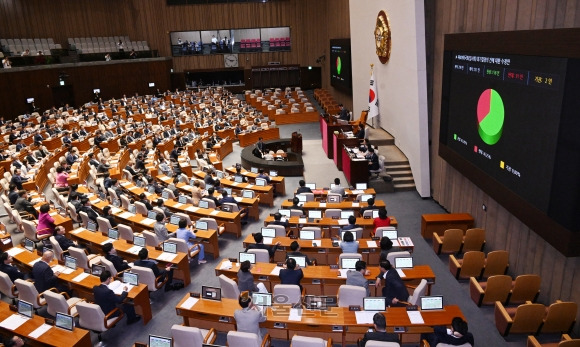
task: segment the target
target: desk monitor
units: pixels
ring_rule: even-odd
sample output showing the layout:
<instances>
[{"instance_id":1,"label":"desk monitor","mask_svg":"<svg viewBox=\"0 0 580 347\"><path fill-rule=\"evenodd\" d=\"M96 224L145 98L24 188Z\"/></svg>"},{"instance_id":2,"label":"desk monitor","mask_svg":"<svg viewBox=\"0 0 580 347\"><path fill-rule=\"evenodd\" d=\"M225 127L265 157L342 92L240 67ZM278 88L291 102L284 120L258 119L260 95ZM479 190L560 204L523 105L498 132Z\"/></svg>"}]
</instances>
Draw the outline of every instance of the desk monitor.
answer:
<instances>
[{"instance_id":1,"label":"desk monitor","mask_svg":"<svg viewBox=\"0 0 580 347\"><path fill-rule=\"evenodd\" d=\"M385 297L366 297L364 298L363 299L363 310L366 311L385 311L387 306Z\"/></svg>"},{"instance_id":2,"label":"desk monitor","mask_svg":"<svg viewBox=\"0 0 580 347\"><path fill-rule=\"evenodd\" d=\"M354 216L354 211L348 210L346 211L341 211L340 218L341 219L348 219L351 215Z\"/></svg>"},{"instance_id":3,"label":"desk monitor","mask_svg":"<svg viewBox=\"0 0 580 347\"><path fill-rule=\"evenodd\" d=\"M253 304L260 306L272 306L272 294L270 293L253 293L252 296L252 300Z\"/></svg>"},{"instance_id":4,"label":"desk monitor","mask_svg":"<svg viewBox=\"0 0 580 347\"><path fill-rule=\"evenodd\" d=\"M206 191L214 187L214 185L210 184L206 184L205 189Z\"/></svg>"},{"instance_id":5,"label":"desk monitor","mask_svg":"<svg viewBox=\"0 0 580 347\"><path fill-rule=\"evenodd\" d=\"M100 93L100 89L99 88L95 88L94 90L93 88L93 93L95 94L99 94Z\"/></svg>"},{"instance_id":6,"label":"desk monitor","mask_svg":"<svg viewBox=\"0 0 580 347\"><path fill-rule=\"evenodd\" d=\"M150 334L149 337L149 342L148 347L172 347L173 343L172 338L168 337L164 337Z\"/></svg>"},{"instance_id":7,"label":"desk monitor","mask_svg":"<svg viewBox=\"0 0 580 347\"><path fill-rule=\"evenodd\" d=\"M300 239L305 240L315 240L315 231L313 230L300 230Z\"/></svg>"},{"instance_id":8,"label":"desk monitor","mask_svg":"<svg viewBox=\"0 0 580 347\"><path fill-rule=\"evenodd\" d=\"M22 315L28 318L32 318L33 316L34 309L32 304L22 300L19 300L17 306L17 312Z\"/></svg>"},{"instance_id":9,"label":"desk monitor","mask_svg":"<svg viewBox=\"0 0 580 347\"><path fill-rule=\"evenodd\" d=\"M303 268L304 268L307 266L306 257L304 256L288 256L288 258L291 258L295 260L297 265L298 265Z\"/></svg>"},{"instance_id":10,"label":"desk monitor","mask_svg":"<svg viewBox=\"0 0 580 347\"><path fill-rule=\"evenodd\" d=\"M228 187L224 187L223 189L227 192L228 196L232 196L232 189Z\"/></svg>"},{"instance_id":11,"label":"desk monitor","mask_svg":"<svg viewBox=\"0 0 580 347\"><path fill-rule=\"evenodd\" d=\"M195 228L197 229L204 230L208 230L208 222L206 221L197 220L195 224Z\"/></svg>"},{"instance_id":12,"label":"desk monitor","mask_svg":"<svg viewBox=\"0 0 580 347\"><path fill-rule=\"evenodd\" d=\"M316 188L316 184L314 183L307 183L306 182L305 187L312 189L310 190L315 190Z\"/></svg>"},{"instance_id":13,"label":"desk monitor","mask_svg":"<svg viewBox=\"0 0 580 347\"><path fill-rule=\"evenodd\" d=\"M361 259L357 258L353 258L343 257L345 258L341 258L341 262L340 267L342 269L355 269L356 267L356 263Z\"/></svg>"},{"instance_id":14,"label":"desk monitor","mask_svg":"<svg viewBox=\"0 0 580 347\"><path fill-rule=\"evenodd\" d=\"M198 204L198 207L201 208L205 208L205 209L209 208L209 202L204 200L200 200Z\"/></svg>"},{"instance_id":15,"label":"desk monitor","mask_svg":"<svg viewBox=\"0 0 580 347\"><path fill-rule=\"evenodd\" d=\"M29 251L32 252L34 251L35 247L34 241L28 238L25 238L24 241L24 248Z\"/></svg>"},{"instance_id":16,"label":"desk monitor","mask_svg":"<svg viewBox=\"0 0 580 347\"><path fill-rule=\"evenodd\" d=\"M174 225L178 225L180 220L181 220L181 217L177 215L172 215L170 219L170 224Z\"/></svg>"},{"instance_id":17,"label":"desk monitor","mask_svg":"<svg viewBox=\"0 0 580 347\"><path fill-rule=\"evenodd\" d=\"M322 217L322 211L320 210L309 210L308 213L308 218L311 219L321 219Z\"/></svg>"},{"instance_id":18,"label":"desk monitor","mask_svg":"<svg viewBox=\"0 0 580 347\"><path fill-rule=\"evenodd\" d=\"M188 196L182 195L178 197L178 203L183 204L187 204L187 197Z\"/></svg>"},{"instance_id":19,"label":"desk monitor","mask_svg":"<svg viewBox=\"0 0 580 347\"><path fill-rule=\"evenodd\" d=\"M276 236L276 230L277 229L273 228L262 227L261 229L261 233L263 237L275 238Z\"/></svg>"},{"instance_id":20,"label":"desk monitor","mask_svg":"<svg viewBox=\"0 0 580 347\"><path fill-rule=\"evenodd\" d=\"M278 172L275 170L270 170L269 175L273 177L277 177L278 176Z\"/></svg>"},{"instance_id":21,"label":"desk monitor","mask_svg":"<svg viewBox=\"0 0 580 347\"><path fill-rule=\"evenodd\" d=\"M221 206L221 210L225 212L232 212L232 206L226 203L223 203Z\"/></svg>"},{"instance_id":22,"label":"desk monitor","mask_svg":"<svg viewBox=\"0 0 580 347\"><path fill-rule=\"evenodd\" d=\"M148 210L147 218L151 219L156 220L157 214L157 212L153 210L149 211Z\"/></svg>"},{"instance_id":23,"label":"desk monitor","mask_svg":"<svg viewBox=\"0 0 580 347\"><path fill-rule=\"evenodd\" d=\"M251 173L257 174L259 172L258 168L254 167L251 167Z\"/></svg>"},{"instance_id":24,"label":"desk monitor","mask_svg":"<svg viewBox=\"0 0 580 347\"><path fill-rule=\"evenodd\" d=\"M94 221L90 220L89 220L87 224L87 229L92 232L96 232L97 228L97 224Z\"/></svg>"},{"instance_id":25,"label":"desk monitor","mask_svg":"<svg viewBox=\"0 0 580 347\"><path fill-rule=\"evenodd\" d=\"M167 200L168 198L169 200L169 191L165 190L162 191L162 196L161 196L162 198Z\"/></svg>"},{"instance_id":26,"label":"desk monitor","mask_svg":"<svg viewBox=\"0 0 580 347\"><path fill-rule=\"evenodd\" d=\"M149 186L148 191L148 193L153 194L155 194L155 187L153 186Z\"/></svg>"},{"instance_id":27,"label":"desk monitor","mask_svg":"<svg viewBox=\"0 0 580 347\"><path fill-rule=\"evenodd\" d=\"M223 171L217 170L216 169L216 174L218 179L220 179L224 178L225 175Z\"/></svg>"},{"instance_id":28,"label":"desk monitor","mask_svg":"<svg viewBox=\"0 0 580 347\"><path fill-rule=\"evenodd\" d=\"M202 286L202 298L207 299L219 301L221 301L221 289L219 288L206 286Z\"/></svg>"},{"instance_id":29,"label":"desk monitor","mask_svg":"<svg viewBox=\"0 0 580 347\"><path fill-rule=\"evenodd\" d=\"M234 178L234 182L239 183L243 183L243 177L241 176L235 176Z\"/></svg>"},{"instance_id":30,"label":"desk monitor","mask_svg":"<svg viewBox=\"0 0 580 347\"><path fill-rule=\"evenodd\" d=\"M367 187L367 183L356 183L356 190L364 190L368 189Z\"/></svg>"},{"instance_id":31,"label":"desk monitor","mask_svg":"<svg viewBox=\"0 0 580 347\"><path fill-rule=\"evenodd\" d=\"M129 284L135 286L136 286L139 284L138 279L138 275L139 274L126 271L124 272L123 273L123 283Z\"/></svg>"},{"instance_id":32,"label":"desk monitor","mask_svg":"<svg viewBox=\"0 0 580 347\"><path fill-rule=\"evenodd\" d=\"M114 199L112 205L117 208L119 208L121 205L121 203L119 199Z\"/></svg>"},{"instance_id":33,"label":"desk monitor","mask_svg":"<svg viewBox=\"0 0 580 347\"><path fill-rule=\"evenodd\" d=\"M420 306L421 310L442 310L443 308L443 296L439 295L437 296L421 296L420 299Z\"/></svg>"},{"instance_id":34,"label":"desk monitor","mask_svg":"<svg viewBox=\"0 0 580 347\"><path fill-rule=\"evenodd\" d=\"M73 316L65 314L60 312L56 312L55 319L55 326L62 329L69 331L73 331L74 324L74 320Z\"/></svg>"},{"instance_id":35,"label":"desk monitor","mask_svg":"<svg viewBox=\"0 0 580 347\"><path fill-rule=\"evenodd\" d=\"M297 196L299 200L300 203L305 203L307 201L307 197L305 195L299 194Z\"/></svg>"},{"instance_id":36,"label":"desk monitor","mask_svg":"<svg viewBox=\"0 0 580 347\"><path fill-rule=\"evenodd\" d=\"M71 256L65 256L64 263L65 261L65 266L71 269L76 270L77 266L77 259Z\"/></svg>"},{"instance_id":37,"label":"desk monitor","mask_svg":"<svg viewBox=\"0 0 580 347\"><path fill-rule=\"evenodd\" d=\"M368 199L373 198L373 195L371 194L364 194L362 195L361 196L360 201L363 202L367 202Z\"/></svg>"},{"instance_id":38,"label":"desk monitor","mask_svg":"<svg viewBox=\"0 0 580 347\"><path fill-rule=\"evenodd\" d=\"M396 229L394 228L390 229L387 229L382 231L382 233L381 237L387 237L392 240L396 240L398 237L398 233Z\"/></svg>"},{"instance_id":39,"label":"desk monitor","mask_svg":"<svg viewBox=\"0 0 580 347\"><path fill-rule=\"evenodd\" d=\"M255 179L256 186L265 186L267 185L267 181L264 179L260 178L256 178L256 181Z\"/></svg>"},{"instance_id":40,"label":"desk monitor","mask_svg":"<svg viewBox=\"0 0 580 347\"><path fill-rule=\"evenodd\" d=\"M351 230L352 237L353 235L353 240L357 241L357 233L356 231L352 232ZM349 230L345 231L341 231L341 240L344 240L344 235L347 231L351 231Z\"/></svg>"},{"instance_id":41,"label":"desk monitor","mask_svg":"<svg viewBox=\"0 0 580 347\"><path fill-rule=\"evenodd\" d=\"M336 203L340 202L340 197L338 196L328 196L328 202L332 203Z\"/></svg>"},{"instance_id":42,"label":"desk monitor","mask_svg":"<svg viewBox=\"0 0 580 347\"><path fill-rule=\"evenodd\" d=\"M117 240L118 238L118 230L111 228L109 228L108 233L108 237L111 239Z\"/></svg>"},{"instance_id":43,"label":"desk monitor","mask_svg":"<svg viewBox=\"0 0 580 347\"><path fill-rule=\"evenodd\" d=\"M304 297L305 301L305 305L307 309L314 310L326 310L327 308L327 297L325 296L321 296L307 295Z\"/></svg>"},{"instance_id":44,"label":"desk monitor","mask_svg":"<svg viewBox=\"0 0 580 347\"><path fill-rule=\"evenodd\" d=\"M105 193L103 192L99 192L99 194L98 195L100 200L106 200L107 197Z\"/></svg>"},{"instance_id":45,"label":"desk monitor","mask_svg":"<svg viewBox=\"0 0 580 347\"><path fill-rule=\"evenodd\" d=\"M372 218L374 219L379 217L379 210L372 210Z\"/></svg>"},{"instance_id":46,"label":"desk monitor","mask_svg":"<svg viewBox=\"0 0 580 347\"><path fill-rule=\"evenodd\" d=\"M256 254L252 253L243 252L239 252L239 262L250 261L251 264L255 264L256 262Z\"/></svg>"},{"instance_id":47,"label":"desk monitor","mask_svg":"<svg viewBox=\"0 0 580 347\"><path fill-rule=\"evenodd\" d=\"M128 212L134 214L136 214L136 206L133 204L129 204L127 210L128 208Z\"/></svg>"},{"instance_id":48,"label":"desk monitor","mask_svg":"<svg viewBox=\"0 0 580 347\"><path fill-rule=\"evenodd\" d=\"M290 218L291 214L290 209L279 209L278 212L279 213L284 217L289 218Z\"/></svg>"},{"instance_id":49,"label":"desk monitor","mask_svg":"<svg viewBox=\"0 0 580 347\"><path fill-rule=\"evenodd\" d=\"M26 98L26 103L30 104L35 102L35 99L33 98Z\"/></svg>"},{"instance_id":50,"label":"desk monitor","mask_svg":"<svg viewBox=\"0 0 580 347\"><path fill-rule=\"evenodd\" d=\"M411 257L396 257L395 260L395 268L400 269L409 268L413 268L413 258Z\"/></svg>"},{"instance_id":51,"label":"desk monitor","mask_svg":"<svg viewBox=\"0 0 580 347\"><path fill-rule=\"evenodd\" d=\"M244 190L242 193L242 197L244 198L248 198L251 199L255 196L254 195L253 191L249 190Z\"/></svg>"},{"instance_id":52,"label":"desk monitor","mask_svg":"<svg viewBox=\"0 0 580 347\"><path fill-rule=\"evenodd\" d=\"M177 254L177 243L171 242L163 242L163 252Z\"/></svg>"},{"instance_id":53,"label":"desk monitor","mask_svg":"<svg viewBox=\"0 0 580 347\"><path fill-rule=\"evenodd\" d=\"M101 275L104 270L106 270L105 266L97 264L93 264L91 267L91 274L98 277Z\"/></svg>"},{"instance_id":54,"label":"desk monitor","mask_svg":"<svg viewBox=\"0 0 580 347\"><path fill-rule=\"evenodd\" d=\"M146 243L146 241L145 237L136 235L134 235L133 240L135 246L144 247L145 247Z\"/></svg>"}]
</instances>

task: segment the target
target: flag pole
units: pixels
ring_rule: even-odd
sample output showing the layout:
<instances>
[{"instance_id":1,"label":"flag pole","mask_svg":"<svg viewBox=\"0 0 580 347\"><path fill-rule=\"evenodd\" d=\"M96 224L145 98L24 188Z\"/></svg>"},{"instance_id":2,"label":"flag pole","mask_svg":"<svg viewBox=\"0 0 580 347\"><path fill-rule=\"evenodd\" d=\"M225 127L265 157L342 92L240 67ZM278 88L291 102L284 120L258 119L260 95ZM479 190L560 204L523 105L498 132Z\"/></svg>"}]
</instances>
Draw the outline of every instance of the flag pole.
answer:
<instances>
[{"instance_id":1,"label":"flag pole","mask_svg":"<svg viewBox=\"0 0 580 347\"><path fill-rule=\"evenodd\" d=\"M375 119L373 119L377 117L372 117L372 123L371 125L374 130L375 128ZM371 63L370 65L371 71L371 77L373 74L374 64ZM370 113L370 107L368 112ZM368 119L368 115L367 113L367 117Z\"/></svg>"}]
</instances>

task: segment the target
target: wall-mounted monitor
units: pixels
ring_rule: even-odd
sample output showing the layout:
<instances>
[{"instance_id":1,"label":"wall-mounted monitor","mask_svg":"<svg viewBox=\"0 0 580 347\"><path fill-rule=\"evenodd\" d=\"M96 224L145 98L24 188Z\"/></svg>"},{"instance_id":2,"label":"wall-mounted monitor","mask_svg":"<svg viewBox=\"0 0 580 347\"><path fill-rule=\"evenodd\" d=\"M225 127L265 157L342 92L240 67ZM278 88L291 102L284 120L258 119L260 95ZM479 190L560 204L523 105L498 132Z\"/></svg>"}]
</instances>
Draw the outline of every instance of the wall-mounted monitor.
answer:
<instances>
[{"instance_id":1,"label":"wall-mounted monitor","mask_svg":"<svg viewBox=\"0 0 580 347\"><path fill-rule=\"evenodd\" d=\"M330 55L329 59L330 75L330 82L333 87L351 95L352 93L352 77L351 54L351 46L350 39L330 39Z\"/></svg>"}]
</instances>

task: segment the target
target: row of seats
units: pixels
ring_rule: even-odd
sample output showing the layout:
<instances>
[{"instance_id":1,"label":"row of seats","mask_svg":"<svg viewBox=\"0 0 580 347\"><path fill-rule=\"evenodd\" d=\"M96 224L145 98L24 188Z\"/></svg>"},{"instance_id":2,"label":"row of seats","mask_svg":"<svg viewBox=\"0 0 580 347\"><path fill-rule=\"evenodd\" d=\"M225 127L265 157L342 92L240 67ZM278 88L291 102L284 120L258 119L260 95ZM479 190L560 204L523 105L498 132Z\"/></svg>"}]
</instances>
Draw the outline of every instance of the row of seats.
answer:
<instances>
[{"instance_id":1,"label":"row of seats","mask_svg":"<svg viewBox=\"0 0 580 347\"><path fill-rule=\"evenodd\" d=\"M146 51L150 50L147 41L131 41L128 36L113 36L109 37L68 38L69 48L76 49L78 53L99 53L114 52L118 51L118 43L121 41L126 52L133 50L138 51Z\"/></svg>"},{"instance_id":2,"label":"row of seats","mask_svg":"<svg viewBox=\"0 0 580 347\"><path fill-rule=\"evenodd\" d=\"M28 49L32 55L39 51L42 51L44 55L50 55L50 49L62 49L62 46L60 44L56 44L52 38L48 38L22 39L14 38L16 39L0 39L0 44L4 52L8 53L13 56L17 56L20 55Z\"/></svg>"}]
</instances>

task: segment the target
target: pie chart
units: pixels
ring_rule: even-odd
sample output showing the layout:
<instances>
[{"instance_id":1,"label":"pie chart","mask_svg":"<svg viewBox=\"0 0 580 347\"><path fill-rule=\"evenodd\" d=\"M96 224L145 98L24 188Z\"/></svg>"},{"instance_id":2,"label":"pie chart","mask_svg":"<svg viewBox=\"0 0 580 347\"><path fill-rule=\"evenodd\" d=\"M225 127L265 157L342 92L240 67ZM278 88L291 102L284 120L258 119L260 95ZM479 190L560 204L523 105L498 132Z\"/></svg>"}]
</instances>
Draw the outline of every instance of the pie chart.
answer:
<instances>
[{"instance_id":1,"label":"pie chart","mask_svg":"<svg viewBox=\"0 0 580 347\"><path fill-rule=\"evenodd\" d=\"M501 137L504 123L504 105L501 97L497 91L493 89L487 89L480 95L477 106L478 131L481 138L487 145L493 145L497 143Z\"/></svg>"}]
</instances>

